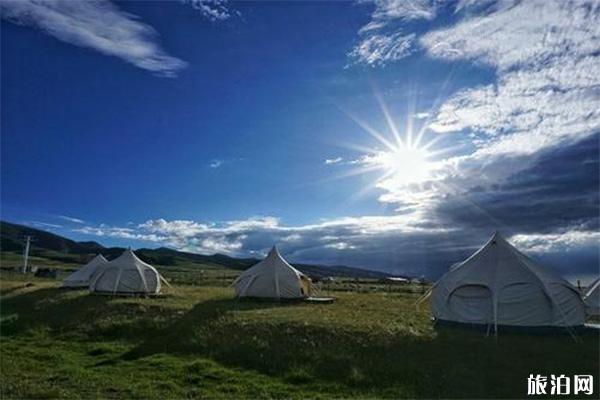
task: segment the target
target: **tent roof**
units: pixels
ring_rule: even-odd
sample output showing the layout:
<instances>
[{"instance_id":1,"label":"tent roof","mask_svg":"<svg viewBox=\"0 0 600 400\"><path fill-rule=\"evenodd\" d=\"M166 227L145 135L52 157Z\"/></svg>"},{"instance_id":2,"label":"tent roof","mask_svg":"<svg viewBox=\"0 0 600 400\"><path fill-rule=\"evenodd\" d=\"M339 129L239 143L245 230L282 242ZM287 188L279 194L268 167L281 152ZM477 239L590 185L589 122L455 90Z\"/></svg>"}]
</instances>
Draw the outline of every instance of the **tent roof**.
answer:
<instances>
[{"instance_id":1,"label":"tent roof","mask_svg":"<svg viewBox=\"0 0 600 400\"><path fill-rule=\"evenodd\" d=\"M129 247L118 257L108 262L108 266L113 267L126 268L130 267L134 268L147 267L154 269L154 267L138 258L136 254Z\"/></svg>"},{"instance_id":2,"label":"tent roof","mask_svg":"<svg viewBox=\"0 0 600 400\"><path fill-rule=\"evenodd\" d=\"M234 282L234 283L249 275L260 275L273 274L276 269L284 269L292 271L297 277L304 277L305 275L287 262L280 254L276 246L273 246L265 258L250 268L242 272Z\"/></svg>"},{"instance_id":3,"label":"tent roof","mask_svg":"<svg viewBox=\"0 0 600 400\"><path fill-rule=\"evenodd\" d=\"M478 270L485 269L496 269L495 263L478 263L479 259L485 257L493 250L495 259L507 259L511 261L510 264L513 268L518 268L529 273L531 277L538 281L544 286L549 283L559 283L567 286L575 290L575 289L570 283L537 264L507 241L497 230L492 237L488 241L488 242L463 262L454 265L449 272L459 274L468 272L467 270L476 265ZM488 278L496 274L488 275Z\"/></svg>"},{"instance_id":4,"label":"tent roof","mask_svg":"<svg viewBox=\"0 0 600 400\"><path fill-rule=\"evenodd\" d=\"M91 265L95 266L108 262L108 261L102 254L98 254L89 262L82 267L86 267Z\"/></svg>"},{"instance_id":5,"label":"tent roof","mask_svg":"<svg viewBox=\"0 0 600 400\"><path fill-rule=\"evenodd\" d=\"M153 271L158 275L161 280L166 282L160 273L151 265L143 261L129 248L128 248L118 257L106 263L103 267L107 269L109 268L130 269L136 269L139 273L143 273L143 269L149 269Z\"/></svg>"},{"instance_id":6,"label":"tent roof","mask_svg":"<svg viewBox=\"0 0 600 400\"><path fill-rule=\"evenodd\" d=\"M284 259L279 252L276 246L273 246L266 257L264 259L244 272L249 272L255 270L277 268L288 268L294 271L298 276L303 276L304 274L297 270Z\"/></svg>"},{"instance_id":7,"label":"tent roof","mask_svg":"<svg viewBox=\"0 0 600 400\"><path fill-rule=\"evenodd\" d=\"M64 282L68 284L74 282L87 282L99 266L107 264L108 262L102 254L98 254L90 261L75 271L65 278Z\"/></svg>"},{"instance_id":8,"label":"tent roof","mask_svg":"<svg viewBox=\"0 0 600 400\"><path fill-rule=\"evenodd\" d=\"M592 284L591 283L587 289L586 287L585 297L589 297L593 295L595 293L597 294L600 290L600 278L597 278Z\"/></svg>"}]
</instances>

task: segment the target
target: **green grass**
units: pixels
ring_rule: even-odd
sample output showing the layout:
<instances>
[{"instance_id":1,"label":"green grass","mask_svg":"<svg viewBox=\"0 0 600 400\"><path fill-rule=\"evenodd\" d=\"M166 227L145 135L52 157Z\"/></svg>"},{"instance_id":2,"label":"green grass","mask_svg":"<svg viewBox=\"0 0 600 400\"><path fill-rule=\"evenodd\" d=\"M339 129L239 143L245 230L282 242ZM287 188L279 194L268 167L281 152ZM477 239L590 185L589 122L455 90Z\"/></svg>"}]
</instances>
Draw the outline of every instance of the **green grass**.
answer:
<instances>
[{"instance_id":1,"label":"green grass","mask_svg":"<svg viewBox=\"0 0 600 400\"><path fill-rule=\"evenodd\" d=\"M334 291L337 301L330 305L233 300L233 290L224 283L231 278L217 279L224 271L215 271L212 279L200 279L198 285L176 285L161 298L117 298L91 295L84 291L57 290L58 282L4 273L1 278L1 323L0 394L2 398L385 398L526 398L526 379L529 374L594 374L598 394L599 337L597 333L581 335L577 344L567 335L548 335L504 334L495 339L473 331L433 329L427 304L416 310L414 304L422 289L409 287L390 292L367 284L358 292ZM182 270L180 280L195 281Z\"/></svg>"},{"instance_id":2,"label":"green grass","mask_svg":"<svg viewBox=\"0 0 600 400\"><path fill-rule=\"evenodd\" d=\"M60 254L61 257L66 258L71 258L72 261L68 262L55 260L35 255L30 255L29 260L29 265L41 267L47 267L59 269L75 269L82 265L78 256L66 255L63 253L58 253L50 251L46 251L46 253L53 253ZM21 268L23 264L23 255L19 253L9 252L4 252L0 252L0 264L6 268Z\"/></svg>"}]
</instances>

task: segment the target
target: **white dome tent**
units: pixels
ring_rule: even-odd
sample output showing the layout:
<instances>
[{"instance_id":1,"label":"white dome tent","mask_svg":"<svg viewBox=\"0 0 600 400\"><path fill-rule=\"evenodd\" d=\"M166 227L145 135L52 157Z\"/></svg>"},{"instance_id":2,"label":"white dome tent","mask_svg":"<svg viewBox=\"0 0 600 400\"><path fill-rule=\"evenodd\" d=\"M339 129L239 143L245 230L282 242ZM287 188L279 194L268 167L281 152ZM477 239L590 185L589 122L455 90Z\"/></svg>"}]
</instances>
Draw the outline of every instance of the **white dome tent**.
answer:
<instances>
[{"instance_id":1,"label":"white dome tent","mask_svg":"<svg viewBox=\"0 0 600 400\"><path fill-rule=\"evenodd\" d=\"M484 246L466 260L454 266L435 283L431 291L431 305L436 320L469 324L483 325L497 332L499 326L536 327L568 327L583 326L585 318L585 310L583 302L577 290L570 283L539 266L505 240L497 231Z\"/></svg>"},{"instance_id":2,"label":"white dome tent","mask_svg":"<svg viewBox=\"0 0 600 400\"><path fill-rule=\"evenodd\" d=\"M590 285L586 289L584 297L584 301L586 306L586 311L589 315L600 316L600 278L598 278Z\"/></svg>"},{"instance_id":3,"label":"white dome tent","mask_svg":"<svg viewBox=\"0 0 600 400\"><path fill-rule=\"evenodd\" d=\"M89 288L90 280L93 275L100 267L108 262L103 256L102 254L98 254L95 258L69 275L69 276L64 279L62 286L64 288Z\"/></svg>"},{"instance_id":4,"label":"white dome tent","mask_svg":"<svg viewBox=\"0 0 600 400\"><path fill-rule=\"evenodd\" d=\"M274 246L265 259L240 274L240 275L233 283L237 297L249 297L283 299L300 299L309 297L311 282L309 278L297 270L284 260L276 248Z\"/></svg>"},{"instance_id":5,"label":"white dome tent","mask_svg":"<svg viewBox=\"0 0 600 400\"><path fill-rule=\"evenodd\" d=\"M154 295L160 293L161 289L161 280L165 281L155 268L139 259L131 249L127 249L117 258L103 265L101 269L92 277L89 288L90 291L98 293L132 295L139 294Z\"/></svg>"}]
</instances>

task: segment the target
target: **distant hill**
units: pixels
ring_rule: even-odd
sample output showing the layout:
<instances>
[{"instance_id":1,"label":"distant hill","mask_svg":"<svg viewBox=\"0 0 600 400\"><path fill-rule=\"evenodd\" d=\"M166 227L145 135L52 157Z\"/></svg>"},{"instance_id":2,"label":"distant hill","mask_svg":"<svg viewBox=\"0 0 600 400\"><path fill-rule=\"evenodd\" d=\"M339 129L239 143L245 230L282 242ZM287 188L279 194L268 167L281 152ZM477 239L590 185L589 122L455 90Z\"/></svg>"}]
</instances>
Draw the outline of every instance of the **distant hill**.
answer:
<instances>
[{"instance_id":1,"label":"distant hill","mask_svg":"<svg viewBox=\"0 0 600 400\"><path fill-rule=\"evenodd\" d=\"M30 254L61 262L80 262L96 254L101 253L110 260L118 255L125 249L118 247L107 248L96 242L91 241L79 242L45 231L8 222L0 221L0 251L5 252L21 253L24 248L24 237L28 235L33 236L34 240L31 244ZM136 254L143 260L151 264L170 266L193 263L239 270L247 269L260 260L252 258L236 258L221 254L205 255L179 251L169 248L162 247L155 249L144 248L136 250ZM302 264L293 265L308 276L335 276L357 278L381 278L389 276L382 272L344 266L325 266Z\"/></svg>"},{"instance_id":2,"label":"distant hill","mask_svg":"<svg viewBox=\"0 0 600 400\"><path fill-rule=\"evenodd\" d=\"M101 251L105 247L95 242L77 242L49 232L16 224L1 221L0 226L1 239L0 248L4 251L22 251L24 246L24 237L29 235L34 237L32 244L35 248L39 248L58 252L74 254L84 254L93 253Z\"/></svg>"}]
</instances>

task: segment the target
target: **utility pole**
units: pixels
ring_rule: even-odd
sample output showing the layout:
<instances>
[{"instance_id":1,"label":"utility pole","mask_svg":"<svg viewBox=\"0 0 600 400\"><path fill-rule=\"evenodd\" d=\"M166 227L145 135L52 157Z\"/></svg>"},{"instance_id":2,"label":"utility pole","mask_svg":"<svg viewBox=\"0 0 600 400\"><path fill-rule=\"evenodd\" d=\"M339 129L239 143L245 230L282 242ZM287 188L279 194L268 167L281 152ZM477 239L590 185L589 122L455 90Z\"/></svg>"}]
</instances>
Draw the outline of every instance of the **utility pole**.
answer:
<instances>
[{"instance_id":1,"label":"utility pole","mask_svg":"<svg viewBox=\"0 0 600 400\"><path fill-rule=\"evenodd\" d=\"M25 237L26 241L26 243L23 255L23 259L24 263L22 268L22 272L23 274L27 273L30 245L32 237L33 236L27 236Z\"/></svg>"}]
</instances>

